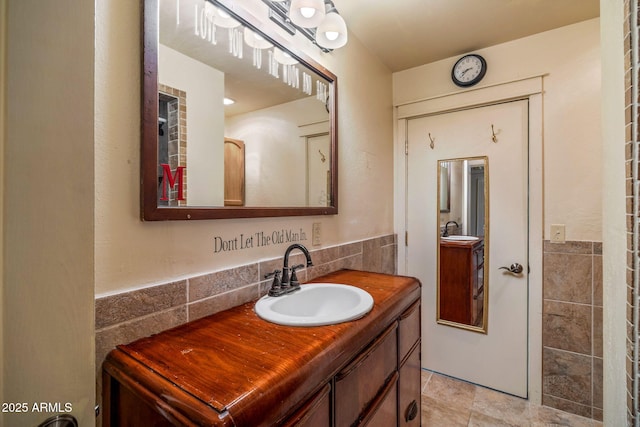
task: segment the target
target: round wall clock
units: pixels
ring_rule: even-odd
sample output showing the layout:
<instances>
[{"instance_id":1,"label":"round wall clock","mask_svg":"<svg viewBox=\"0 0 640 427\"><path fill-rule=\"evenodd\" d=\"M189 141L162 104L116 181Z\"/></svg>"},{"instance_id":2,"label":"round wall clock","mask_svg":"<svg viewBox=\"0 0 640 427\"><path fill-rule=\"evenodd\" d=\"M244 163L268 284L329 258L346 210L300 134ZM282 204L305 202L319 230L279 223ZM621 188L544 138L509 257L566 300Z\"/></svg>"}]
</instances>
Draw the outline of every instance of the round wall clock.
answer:
<instances>
[{"instance_id":1,"label":"round wall clock","mask_svg":"<svg viewBox=\"0 0 640 427\"><path fill-rule=\"evenodd\" d=\"M451 75L454 83L461 87L468 87L476 84L481 81L485 74L487 69L487 64L485 60L482 56L475 54L469 54L460 58L453 66Z\"/></svg>"}]
</instances>

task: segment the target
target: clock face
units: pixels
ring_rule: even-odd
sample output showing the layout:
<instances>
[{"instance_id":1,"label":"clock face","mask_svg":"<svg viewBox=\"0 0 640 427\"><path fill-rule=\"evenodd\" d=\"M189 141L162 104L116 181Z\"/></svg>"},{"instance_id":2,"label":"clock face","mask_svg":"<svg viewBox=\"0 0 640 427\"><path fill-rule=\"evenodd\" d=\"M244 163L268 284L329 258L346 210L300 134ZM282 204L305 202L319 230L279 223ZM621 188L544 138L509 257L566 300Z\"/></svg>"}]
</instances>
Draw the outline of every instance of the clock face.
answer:
<instances>
[{"instance_id":1,"label":"clock face","mask_svg":"<svg viewBox=\"0 0 640 427\"><path fill-rule=\"evenodd\" d=\"M452 70L452 79L456 85L465 87L473 85L479 82L484 76L486 72L486 61L479 55L472 54L470 55L466 55L457 61Z\"/></svg>"}]
</instances>

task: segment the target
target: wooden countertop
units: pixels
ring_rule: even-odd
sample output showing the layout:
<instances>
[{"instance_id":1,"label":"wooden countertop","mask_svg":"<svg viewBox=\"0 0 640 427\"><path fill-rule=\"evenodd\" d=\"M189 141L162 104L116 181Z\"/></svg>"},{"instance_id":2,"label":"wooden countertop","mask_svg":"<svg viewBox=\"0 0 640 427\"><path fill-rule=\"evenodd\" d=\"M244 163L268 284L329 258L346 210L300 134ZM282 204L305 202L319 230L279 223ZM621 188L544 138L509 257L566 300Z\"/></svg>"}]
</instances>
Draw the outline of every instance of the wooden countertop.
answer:
<instances>
[{"instance_id":1,"label":"wooden countertop","mask_svg":"<svg viewBox=\"0 0 640 427\"><path fill-rule=\"evenodd\" d=\"M256 418L265 425L272 425L287 416L294 406L309 397L379 333L420 296L420 282L414 278L348 270L342 270L316 279L311 282L343 283L359 287L369 292L374 297L374 308L364 317L354 321L334 325L315 327L297 327L277 325L261 319L255 313L251 302L125 345L120 345L108 355L103 368L129 387L148 396L148 404L174 408L191 420L204 423L216 412L221 425L254 425ZM159 396L162 402L158 402L154 395Z\"/></svg>"}]
</instances>

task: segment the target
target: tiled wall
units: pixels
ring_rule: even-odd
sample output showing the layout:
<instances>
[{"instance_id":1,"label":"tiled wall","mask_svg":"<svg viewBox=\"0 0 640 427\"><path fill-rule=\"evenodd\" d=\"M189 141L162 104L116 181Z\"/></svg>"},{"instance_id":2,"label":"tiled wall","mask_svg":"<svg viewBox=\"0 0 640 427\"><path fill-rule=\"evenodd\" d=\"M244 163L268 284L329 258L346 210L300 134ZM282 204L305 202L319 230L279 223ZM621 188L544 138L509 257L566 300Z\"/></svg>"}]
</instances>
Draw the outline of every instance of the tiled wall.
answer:
<instances>
[{"instance_id":1,"label":"tiled wall","mask_svg":"<svg viewBox=\"0 0 640 427\"><path fill-rule=\"evenodd\" d=\"M555 408L598 420L602 420L603 397L602 393L603 377L603 351L602 328L603 311L602 278L602 244L598 242L576 242L554 243L545 240L543 259L544 270L543 311L543 404Z\"/></svg>"},{"instance_id":2,"label":"tiled wall","mask_svg":"<svg viewBox=\"0 0 640 427\"><path fill-rule=\"evenodd\" d=\"M96 327L96 366L99 374L105 357L116 345L129 342L214 313L257 299L266 293L271 281L263 279L265 274L282 267L282 257L275 259L262 261L187 279L96 299L95 307ZM304 282L325 274L345 268L394 274L397 270L396 265L397 246L395 234L313 251L310 251L314 266L298 272L299 281ZM289 266L303 263L304 257L298 250L291 253Z\"/></svg>"}]
</instances>

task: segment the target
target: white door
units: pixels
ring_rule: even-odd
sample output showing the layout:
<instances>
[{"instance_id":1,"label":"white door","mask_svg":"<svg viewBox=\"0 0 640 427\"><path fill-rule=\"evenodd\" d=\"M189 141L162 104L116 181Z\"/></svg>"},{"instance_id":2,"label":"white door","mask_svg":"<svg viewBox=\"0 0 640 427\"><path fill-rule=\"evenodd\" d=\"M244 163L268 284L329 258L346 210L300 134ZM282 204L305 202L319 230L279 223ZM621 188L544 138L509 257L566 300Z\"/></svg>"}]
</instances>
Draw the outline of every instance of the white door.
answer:
<instances>
[{"instance_id":1,"label":"white door","mask_svg":"<svg viewBox=\"0 0 640 427\"><path fill-rule=\"evenodd\" d=\"M307 172L308 176L307 181L308 185L307 192L307 202L308 206L330 206L330 201L328 198L330 182L330 135L327 133L307 137Z\"/></svg>"},{"instance_id":2,"label":"white door","mask_svg":"<svg viewBox=\"0 0 640 427\"><path fill-rule=\"evenodd\" d=\"M527 397L528 289L528 101L521 100L407 120L408 157L407 164L407 222L408 244L406 250L408 274L419 278L423 284L422 317L422 366L428 369L518 396ZM488 236L485 247L486 258L484 268L488 269L488 315L485 334L437 323L437 261L440 229L437 204L438 160L486 156L488 160ZM520 275L511 274L499 267L520 263L525 268Z\"/></svg>"}]
</instances>

